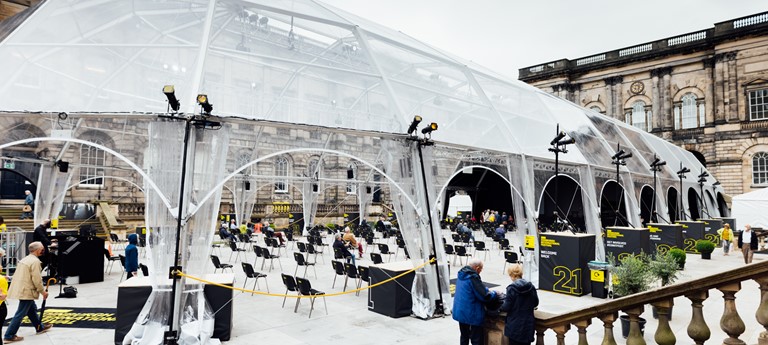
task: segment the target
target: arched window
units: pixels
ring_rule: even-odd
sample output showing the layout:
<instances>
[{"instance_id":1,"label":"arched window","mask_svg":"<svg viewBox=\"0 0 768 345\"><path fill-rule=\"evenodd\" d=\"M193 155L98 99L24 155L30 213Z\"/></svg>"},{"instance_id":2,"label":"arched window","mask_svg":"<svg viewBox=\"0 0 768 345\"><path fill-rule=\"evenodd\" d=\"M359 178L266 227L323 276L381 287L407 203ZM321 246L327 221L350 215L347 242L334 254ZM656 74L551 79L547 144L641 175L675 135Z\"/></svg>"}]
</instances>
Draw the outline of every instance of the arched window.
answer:
<instances>
[{"instance_id":1,"label":"arched window","mask_svg":"<svg viewBox=\"0 0 768 345\"><path fill-rule=\"evenodd\" d=\"M275 164L275 174L276 178L275 183L275 193L288 193L287 179L281 177L288 177L288 160L285 156L281 156L276 159Z\"/></svg>"},{"instance_id":2,"label":"arched window","mask_svg":"<svg viewBox=\"0 0 768 345\"><path fill-rule=\"evenodd\" d=\"M243 152L239 154L236 158L235 163L235 169L239 169L250 162L251 160L251 155L248 153ZM240 174L250 175L252 171L253 166L252 165L240 172Z\"/></svg>"},{"instance_id":3,"label":"arched window","mask_svg":"<svg viewBox=\"0 0 768 345\"><path fill-rule=\"evenodd\" d=\"M355 163L351 161L348 165L347 170L347 179L350 181L355 181L357 177L357 167ZM357 192L357 183L355 182L349 182L348 184L347 182L346 190L347 194L356 194Z\"/></svg>"},{"instance_id":4,"label":"arched window","mask_svg":"<svg viewBox=\"0 0 768 345\"><path fill-rule=\"evenodd\" d=\"M705 109L703 100L698 99L693 93L687 93L681 97L680 103L675 104L674 111L675 129L684 129L701 127L705 125Z\"/></svg>"},{"instance_id":5,"label":"arched window","mask_svg":"<svg viewBox=\"0 0 768 345\"><path fill-rule=\"evenodd\" d=\"M106 152L93 146L82 144L80 148L80 157L79 178L81 186L102 186L104 183L104 171L106 156ZM103 143L99 140L90 140L96 144L103 145Z\"/></svg>"},{"instance_id":6,"label":"arched window","mask_svg":"<svg viewBox=\"0 0 768 345\"><path fill-rule=\"evenodd\" d=\"M768 184L768 153L764 152L758 152L753 156L752 161L752 168L753 184L758 185L763 185Z\"/></svg>"},{"instance_id":7,"label":"arched window","mask_svg":"<svg viewBox=\"0 0 768 345\"><path fill-rule=\"evenodd\" d=\"M645 131L650 131L651 127L651 112L643 101L638 100L633 103L630 109L626 109L625 116L625 123L633 126Z\"/></svg>"},{"instance_id":8,"label":"arched window","mask_svg":"<svg viewBox=\"0 0 768 345\"><path fill-rule=\"evenodd\" d=\"M602 113L602 109L601 111L600 107L596 106L592 106L591 108L590 106L590 110L592 110L599 113Z\"/></svg>"}]
</instances>

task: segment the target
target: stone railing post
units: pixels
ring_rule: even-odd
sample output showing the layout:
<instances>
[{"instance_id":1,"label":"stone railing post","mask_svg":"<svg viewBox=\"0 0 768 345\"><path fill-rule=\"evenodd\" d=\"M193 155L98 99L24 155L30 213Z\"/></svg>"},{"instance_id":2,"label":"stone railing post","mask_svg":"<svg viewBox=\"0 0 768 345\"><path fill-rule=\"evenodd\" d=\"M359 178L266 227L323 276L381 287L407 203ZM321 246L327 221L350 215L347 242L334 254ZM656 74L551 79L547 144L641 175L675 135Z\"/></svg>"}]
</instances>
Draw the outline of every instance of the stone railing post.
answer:
<instances>
[{"instance_id":1,"label":"stone railing post","mask_svg":"<svg viewBox=\"0 0 768 345\"><path fill-rule=\"evenodd\" d=\"M577 331L579 335L579 338L578 345L588 345L586 332L587 334L587 328L591 323L591 319L585 319L587 320L578 321L573 323L573 325L577 327Z\"/></svg>"},{"instance_id":2,"label":"stone railing post","mask_svg":"<svg viewBox=\"0 0 768 345\"><path fill-rule=\"evenodd\" d=\"M615 313L605 314L599 317L604 324L604 336L601 345L617 345L614 336L613 328L613 324L618 318L618 313L614 312Z\"/></svg>"},{"instance_id":3,"label":"stone railing post","mask_svg":"<svg viewBox=\"0 0 768 345\"><path fill-rule=\"evenodd\" d=\"M545 332L547 329L546 327L542 327L536 326L536 345L545 345L545 341L544 336L545 338Z\"/></svg>"},{"instance_id":4,"label":"stone railing post","mask_svg":"<svg viewBox=\"0 0 768 345\"><path fill-rule=\"evenodd\" d=\"M695 341L695 344L702 345L710 338L711 334L710 330L707 325L704 318L702 309L704 300L708 299L708 293L707 289L702 291L696 291L685 295L692 303L692 314L691 321L687 329L687 333L690 338Z\"/></svg>"},{"instance_id":5,"label":"stone railing post","mask_svg":"<svg viewBox=\"0 0 768 345\"><path fill-rule=\"evenodd\" d=\"M676 338L669 325L670 314L673 303L672 298L667 300L659 301L652 304L657 310L659 320L657 330L655 334L654 339L658 345L674 345L676 342Z\"/></svg>"},{"instance_id":6,"label":"stone railing post","mask_svg":"<svg viewBox=\"0 0 768 345\"><path fill-rule=\"evenodd\" d=\"M630 325L630 330L626 342L627 345L647 345L640 330L640 322L639 324L640 315L644 310L644 305L639 306L635 307L623 310L623 311L629 315Z\"/></svg>"},{"instance_id":7,"label":"stone railing post","mask_svg":"<svg viewBox=\"0 0 768 345\"><path fill-rule=\"evenodd\" d=\"M723 341L723 345L743 345L746 343L738 338L745 330L745 325L743 321L740 317L736 308L735 299L735 295L741 288L741 282L737 282L718 287L717 289L723 293L724 303L724 311L720 321L720 328L730 337Z\"/></svg>"},{"instance_id":8,"label":"stone railing post","mask_svg":"<svg viewBox=\"0 0 768 345\"><path fill-rule=\"evenodd\" d=\"M768 277L763 276L763 277L753 279L760 285L761 295L761 301L756 312L756 320L766 329L762 332L761 332L758 338L758 345L768 345Z\"/></svg>"},{"instance_id":9,"label":"stone railing post","mask_svg":"<svg viewBox=\"0 0 768 345\"><path fill-rule=\"evenodd\" d=\"M485 335L485 345L508 345L508 340L504 336L505 317L500 315L495 317L487 317L483 326Z\"/></svg>"},{"instance_id":10,"label":"stone railing post","mask_svg":"<svg viewBox=\"0 0 768 345\"><path fill-rule=\"evenodd\" d=\"M557 341L557 345L565 345L565 335L568 331L570 328L570 324L567 324L558 326L552 328L553 330L556 334Z\"/></svg>"}]
</instances>

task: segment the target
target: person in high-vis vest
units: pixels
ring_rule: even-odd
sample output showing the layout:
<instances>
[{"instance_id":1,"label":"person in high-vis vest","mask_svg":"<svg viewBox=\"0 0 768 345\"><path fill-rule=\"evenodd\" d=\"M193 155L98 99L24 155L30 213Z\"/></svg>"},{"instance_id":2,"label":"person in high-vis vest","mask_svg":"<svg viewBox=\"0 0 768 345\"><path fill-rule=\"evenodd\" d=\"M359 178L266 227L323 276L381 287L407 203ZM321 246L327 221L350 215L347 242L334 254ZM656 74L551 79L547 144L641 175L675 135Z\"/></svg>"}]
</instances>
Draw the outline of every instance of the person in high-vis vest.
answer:
<instances>
[{"instance_id":1,"label":"person in high-vis vest","mask_svg":"<svg viewBox=\"0 0 768 345\"><path fill-rule=\"evenodd\" d=\"M730 245L732 241L733 237L733 233L731 229L729 224L725 223L722 229L717 230L717 232L720 237L724 253L723 256L728 256L729 254Z\"/></svg>"}]
</instances>

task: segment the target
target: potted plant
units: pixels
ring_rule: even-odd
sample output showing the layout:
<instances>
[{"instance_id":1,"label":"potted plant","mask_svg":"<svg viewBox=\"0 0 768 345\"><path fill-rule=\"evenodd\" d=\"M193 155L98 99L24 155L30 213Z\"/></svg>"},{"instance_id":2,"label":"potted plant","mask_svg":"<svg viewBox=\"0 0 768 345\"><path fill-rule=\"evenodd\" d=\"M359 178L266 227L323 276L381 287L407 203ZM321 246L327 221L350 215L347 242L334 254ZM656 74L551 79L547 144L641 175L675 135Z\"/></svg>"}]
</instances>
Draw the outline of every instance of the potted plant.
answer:
<instances>
[{"instance_id":1,"label":"potted plant","mask_svg":"<svg viewBox=\"0 0 768 345\"><path fill-rule=\"evenodd\" d=\"M670 249L668 253L673 257L674 257L678 264L680 270L684 269L685 264L687 256L685 252L681 249L677 248L672 248L674 249Z\"/></svg>"},{"instance_id":2,"label":"potted plant","mask_svg":"<svg viewBox=\"0 0 768 345\"><path fill-rule=\"evenodd\" d=\"M702 260L703 259L711 259L711 253L714 251L715 245L714 243L708 240L698 240L696 243L696 250L701 253Z\"/></svg>"},{"instance_id":3,"label":"potted plant","mask_svg":"<svg viewBox=\"0 0 768 345\"><path fill-rule=\"evenodd\" d=\"M657 251L649 263L649 269L652 275L659 280L662 287L671 284L678 278L679 272L679 264L677 260L669 251L663 253ZM656 307L652 307L652 313L654 318L658 318ZM672 314L672 310L670 307L670 321Z\"/></svg>"},{"instance_id":4,"label":"potted plant","mask_svg":"<svg viewBox=\"0 0 768 345\"><path fill-rule=\"evenodd\" d=\"M614 297L623 297L648 290L654 278L650 270L650 265L648 264L647 255L642 253L638 255L628 255L620 260L620 265L615 265L613 257L609 257L609 260L612 264L610 271L615 280L613 287ZM626 338L629 333L629 317L626 315L621 315L622 334ZM641 332L643 331L646 320L640 317L640 324Z\"/></svg>"}]
</instances>

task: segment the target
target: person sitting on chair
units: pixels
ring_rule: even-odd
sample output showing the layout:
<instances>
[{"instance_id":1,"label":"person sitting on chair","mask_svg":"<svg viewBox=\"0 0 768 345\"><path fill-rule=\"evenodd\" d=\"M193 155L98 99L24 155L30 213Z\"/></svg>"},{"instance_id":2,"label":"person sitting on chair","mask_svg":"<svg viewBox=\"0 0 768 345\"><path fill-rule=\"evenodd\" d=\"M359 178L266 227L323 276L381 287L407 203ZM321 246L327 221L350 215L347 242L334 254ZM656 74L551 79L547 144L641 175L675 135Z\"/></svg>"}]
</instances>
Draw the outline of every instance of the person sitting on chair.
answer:
<instances>
[{"instance_id":1,"label":"person sitting on chair","mask_svg":"<svg viewBox=\"0 0 768 345\"><path fill-rule=\"evenodd\" d=\"M356 265L355 257L354 255L350 253L342 239L342 235L340 234L336 234L335 236L335 240L333 244L333 246L334 250L338 249L342 254L342 256L348 261L346 262L350 262L350 260L353 265Z\"/></svg>"},{"instance_id":2,"label":"person sitting on chair","mask_svg":"<svg viewBox=\"0 0 768 345\"><path fill-rule=\"evenodd\" d=\"M363 247L361 242L357 242L357 241L354 234L352 233L350 228L346 226L345 231L345 232L343 236L343 241L347 242L353 248L357 248L359 257L361 260L363 257Z\"/></svg>"}]
</instances>

